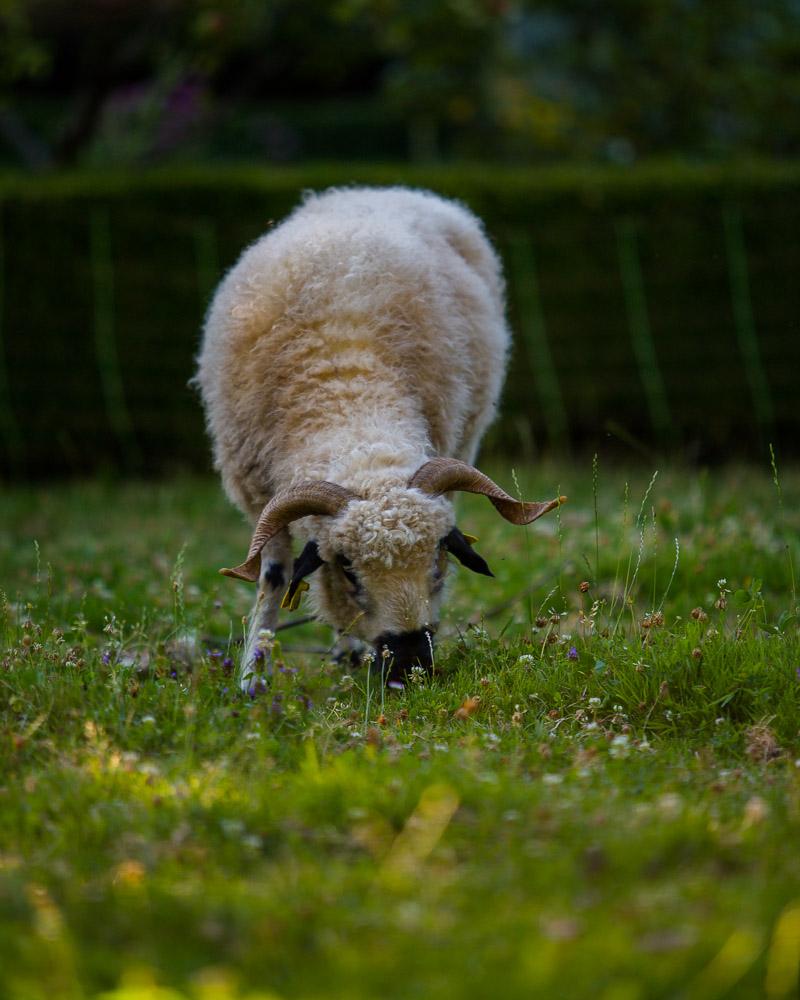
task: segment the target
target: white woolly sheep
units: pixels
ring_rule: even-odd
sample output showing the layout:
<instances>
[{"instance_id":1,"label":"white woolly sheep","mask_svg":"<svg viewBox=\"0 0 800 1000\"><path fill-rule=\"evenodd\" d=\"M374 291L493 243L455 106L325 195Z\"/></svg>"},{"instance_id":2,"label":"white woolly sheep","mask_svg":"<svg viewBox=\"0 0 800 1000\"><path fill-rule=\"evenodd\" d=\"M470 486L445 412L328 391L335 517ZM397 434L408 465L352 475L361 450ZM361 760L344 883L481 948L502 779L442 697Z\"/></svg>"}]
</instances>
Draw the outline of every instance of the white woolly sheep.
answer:
<instances>
[{"instance_id":1,"label":"white woolly sheep","mask_svg":"<svg viewBox=\"0 0 800 1000\"><path fill-rule=\"evenodd\" d=\"M482 435L494 415L503 380L509 341L500 264L478 221L465 207L427 192L395 187L341 189L310 196L281 224L249 247L219 285L207 316L197 375L215 455L227 494L255 525L247 561L224 574L259 583L239 680L246 690L258 668L259 631L276 627L279 606L294 607L314 570L310 596L317 616L338 631L342 650L370 642L387 679L399 679L412 664L430 667L448 552L473 571L491 575L489 568L456 526L448 494L457 489L486 495L505 519L526 525L560 503L523 503L512 498L472 466ZM305 545L291 570L291 534Z\"/></svg>"}]
</instances>

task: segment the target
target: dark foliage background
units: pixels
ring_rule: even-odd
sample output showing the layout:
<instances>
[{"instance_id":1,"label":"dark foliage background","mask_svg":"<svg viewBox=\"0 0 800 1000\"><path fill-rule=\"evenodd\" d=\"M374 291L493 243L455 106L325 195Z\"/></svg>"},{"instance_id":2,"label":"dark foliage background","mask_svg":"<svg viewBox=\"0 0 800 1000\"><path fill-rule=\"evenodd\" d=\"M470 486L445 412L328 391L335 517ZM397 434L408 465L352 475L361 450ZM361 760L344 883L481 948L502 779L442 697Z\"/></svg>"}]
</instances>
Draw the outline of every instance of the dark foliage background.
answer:
<instances>
[{"instance_id":1,"label":"dark foliage background","mask_svg":"<svg viewBox=\"0 0 800 1000\"><path fill-rule=\"evenodd\" d=\"M188 386L204 310L218 277L243 248L296 203L301 189L351 181L416 183L463 199L483 217L506 262L512 323L517 335L501 418L488 446L531 457L545 448L615 450L650 458L660 451L700 460L746 455L766 460L769 441L785 455L798 453L797 372L800 368L800 339L796 336L800 169L792 167L692 168L668 165L630 170L572 169L532 174L523 170L322 167L285 170L176 170L147 174L7 182L2 191L3 321L2 468L32 475L88 471L101 465L141 472L208 464L207 447L197 400Z\"/></svg>"},{"instance_id":2,"label":"dark foliage background","mask_svg":"<svg viewBox=\"0 0 800 1000\"><path fill-rule=\"evenodd\" d=\"M321 158L434 160L472 157L524 161L575 158L630 163L642 157L669 154L714 157L745 153L784 157L797 154L800 143L800 1L788 0L546 0L82 0L2 0L0 16L0 154L6 161L40 168L52 165L142 163L179 158L238 159L255 157L284 162Z\"/></svg>"},{"instance_id":3,"label":"dark foliage background","mask_svg":"<svg viewBox=\"0 0 800 1000\"><path fill-rule=\"evenodd\" d=\"M303 189L353 182L413 183L462 198L483 217L505 260L516 343L502 414L488 446L531 456L547 449L614 449L644 456L665 452L701 460L743 455L767 461L770 441L783 457L797 455L800 426L794 381L799 367L798 312L800 96L800 0L610 0L84 0L0 0L0 473L42 476L106 468L142 472L208 464L198 402L187 388L203 313L215 283L245 245L297 204Z\"/></svg>"}]
</instances>

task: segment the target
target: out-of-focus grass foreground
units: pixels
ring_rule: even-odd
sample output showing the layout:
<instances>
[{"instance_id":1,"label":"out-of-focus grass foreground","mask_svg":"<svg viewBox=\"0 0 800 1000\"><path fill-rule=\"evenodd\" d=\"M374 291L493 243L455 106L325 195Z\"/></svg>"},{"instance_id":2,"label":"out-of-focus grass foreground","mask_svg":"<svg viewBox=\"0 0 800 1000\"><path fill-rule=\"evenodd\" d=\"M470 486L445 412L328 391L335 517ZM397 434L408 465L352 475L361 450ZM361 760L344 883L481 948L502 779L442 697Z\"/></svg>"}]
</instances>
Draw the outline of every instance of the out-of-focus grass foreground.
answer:
<instances>
[{"instance_id":1,"label":"out-of-focus grass foreground","mask_svg":"<svg viewBox=\"0 0 800 1000\"><path fill-rule=\"evenodd\" d=\"M17 1000L102 997L108 1000L222 1000L243 997L507 997L794 996L797 990L800 925L800 644L796 625L800 479L792 471L627 472L588 461L535 467L489 466L494 478L529 497L570 493L569 504L528 530L505 525L479 497L461 500L460 525L476 535L497 576L493 581L454 569L433 676L386 693L361 670L334 666L326 654L330 636L313 624L277 633L276 669L265 693L250 699L233 682L250 588L215 575L246 542L247 530L210 479L15 487L2 492L0 642L0 994Z\"/></svg>"}]
</instances>

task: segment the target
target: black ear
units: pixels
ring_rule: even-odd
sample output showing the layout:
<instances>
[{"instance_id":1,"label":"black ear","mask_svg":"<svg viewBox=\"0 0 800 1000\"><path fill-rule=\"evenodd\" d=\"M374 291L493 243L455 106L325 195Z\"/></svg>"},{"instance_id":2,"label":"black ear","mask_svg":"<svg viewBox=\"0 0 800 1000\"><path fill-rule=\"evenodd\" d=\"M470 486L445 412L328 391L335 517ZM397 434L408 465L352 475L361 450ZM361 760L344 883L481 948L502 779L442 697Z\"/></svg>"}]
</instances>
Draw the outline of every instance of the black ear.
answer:
<instances>
[{"instance_id":1,"label":"black ear","mask_svg":"<svg viewBox=\"0 0 800 1000\"><path fill-rule=\"evenodd\" d=\"M302 581L316 570L323 564L324 560L320 557L317 542L313 540L308 542L294 562L292 577L283 601L291 603Z\"/></svg>"},{"instance_id":2,"label":"black ear","mask_svg":"<svg viewBox=\"0 0 800 1000\"><path fill-rule=\"evenodd\" d=\"M458 528L454 527L444 538L441 544L449 552L463 565L474 572L491 577L494 576L485 560L474 550L466 538Z\"/></svg>"}]
</instances>

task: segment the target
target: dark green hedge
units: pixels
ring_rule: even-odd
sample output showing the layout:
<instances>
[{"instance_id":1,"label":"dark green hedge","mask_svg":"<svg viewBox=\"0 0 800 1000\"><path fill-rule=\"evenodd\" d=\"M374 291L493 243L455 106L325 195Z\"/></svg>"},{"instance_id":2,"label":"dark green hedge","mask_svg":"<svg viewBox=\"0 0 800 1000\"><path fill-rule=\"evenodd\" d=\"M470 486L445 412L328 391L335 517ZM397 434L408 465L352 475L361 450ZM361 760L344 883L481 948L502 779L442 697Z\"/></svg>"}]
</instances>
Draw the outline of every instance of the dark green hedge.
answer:
<instances>
[{"instance_id":1,"label":"dark green hedge","mask_svg":"<svg viewBox=\"0 0 800 1000\"><path fill-rule=\"evenodd\" d=\"M532 452L546 446L604 448L607 442L646 453L660 449L702 456L763 456L767 441L796 456L800 437L797 376L800 371L800 167L756 164L725 168L662 164L629 170L568 168L533 171L488 168L312 167L305 169L186 169L122 175L75 175L36 179L0 176L0 472L6 475L42 475L108 469L147 472L177 466L208 467L208 450L197 400L188 386L204 310L216 281L246 245L295 206L302 190L352 182L413 184L461 198L483 217L506 262L515 348L502 415L490 438L495 447Z\"/></svg>"}]
</instances>

